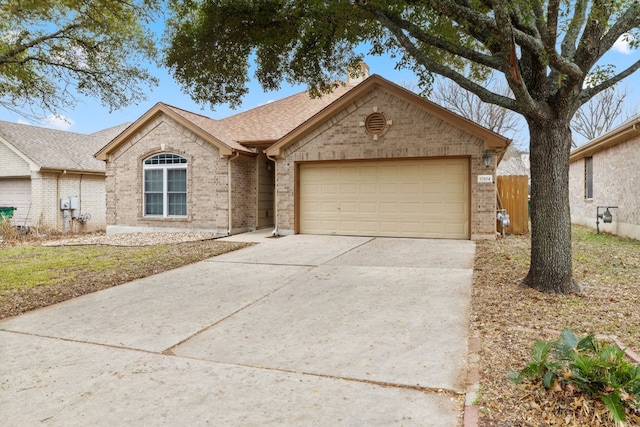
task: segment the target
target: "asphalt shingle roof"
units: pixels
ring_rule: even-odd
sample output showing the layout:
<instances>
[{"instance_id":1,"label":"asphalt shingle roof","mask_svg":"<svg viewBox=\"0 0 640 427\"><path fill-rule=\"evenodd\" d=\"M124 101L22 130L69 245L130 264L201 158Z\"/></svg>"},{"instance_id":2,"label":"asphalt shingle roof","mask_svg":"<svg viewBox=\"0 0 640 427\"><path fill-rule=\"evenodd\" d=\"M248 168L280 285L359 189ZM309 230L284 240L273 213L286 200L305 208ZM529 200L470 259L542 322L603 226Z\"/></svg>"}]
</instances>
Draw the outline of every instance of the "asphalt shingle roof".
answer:
<instances>
[{"instance_id":1,"label":"asphalt shingle roof","mask_svg":"<svg viewBox=\"0 0 640 427\"><path fill-rule=\"evenodd\" d=\"M113 133L117 131L117 127L104 130L92 135L85 135L76 133L45 128L29 125L0 121L0 137L9 143L37 165L45 169L68 170L94 172L104 172L105 168L104 162L94 159L93 154L111 140Z\"/></svg>"},{"instance_id":2,"label":"asphalt shingle roof","mask_svg":"<svg viewBox=\"0 0 640 427\"><path fill-rule=\"evenodd\" d=\"M218 140L233 149L247 152L251 151L244 146L238 143L231 130L226 124L219 120L212 119L202 115L194 113L169 105L163 103L165 106Z\"/></svg>"},{"instance_id":3,"label":"asphalt shingle roof","mask_svg":"<svg viewBox=\"0 0 640 427\"><path fill-rule=\"evenodd\" d=\"M225 125L236 141L243 143L270 141L276 141L309 119L355 87L354 85L341 85L334 89L332 93L324 95L320 98L311 98L309 92L305 91L252 109L221 120L219 121Z\"/></svg>"}]
</instances>

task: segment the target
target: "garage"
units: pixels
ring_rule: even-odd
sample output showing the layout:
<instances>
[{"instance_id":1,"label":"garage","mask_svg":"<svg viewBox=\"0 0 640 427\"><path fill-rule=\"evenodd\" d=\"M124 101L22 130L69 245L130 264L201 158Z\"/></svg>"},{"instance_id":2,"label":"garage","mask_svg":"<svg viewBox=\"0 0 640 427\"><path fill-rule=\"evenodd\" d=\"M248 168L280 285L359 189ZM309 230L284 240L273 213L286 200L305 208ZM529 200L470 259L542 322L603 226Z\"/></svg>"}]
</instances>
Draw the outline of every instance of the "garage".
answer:
<instances>
[{"instance_id":1,"label":"garage","mask_svg":"<svg viewBox=\"0 0 640 427\"><path fill-rule=\"evenodd\" d=\"M298 206L299 232L309 234L326 234L368 236L381 236L470 239L469 159L465 158L442 158L438 159L418 159L374 160L300 163L299 167Z\"/></svg>"},{"instance_id":2,"label":"garage","mask_svg":"<svg viewBox=\"0 0 640 427\"><path fill-rule=\"evenodd\" d=\"M17 209L13 214L13 223L17 225L24 225L29 209L31 201L31 181L27 178L11 178L9 179L0 179L0 206L16 207Z\"/></svg>"}]
</instances>

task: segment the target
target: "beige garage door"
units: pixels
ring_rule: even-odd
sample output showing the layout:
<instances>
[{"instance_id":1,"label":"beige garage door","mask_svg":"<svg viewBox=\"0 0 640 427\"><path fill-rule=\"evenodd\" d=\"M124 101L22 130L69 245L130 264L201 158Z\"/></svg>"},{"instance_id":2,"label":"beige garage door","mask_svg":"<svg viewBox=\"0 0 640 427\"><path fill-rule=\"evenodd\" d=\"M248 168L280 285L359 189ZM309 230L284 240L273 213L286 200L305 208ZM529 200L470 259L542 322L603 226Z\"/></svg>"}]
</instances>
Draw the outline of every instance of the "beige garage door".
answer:
<instances>
[{"instance_id":1,"label":"beige garage door","mask_svg":"<svg viewBox=\"0 0 640 427\"><path fill-rule=\"evenodd\" d=\"M31 200L31 183L30 179L16 178L10 179L0 179L0 206L15 207L18 209L13 212L13 223L17 225L30 225L25 223Z\"/></svg>"},{"instance_id":2,"label":"beige garage door","mask_svg":"<svg viewBox=\"0 0 640 427\"><path fill-rule=\"evenodd\" d=\"M309 234L324 234L469 239L469 168L467 159L412 160L405 160L315 163L300 164L299 213L299 232Z\"/></svg>"}]
</instances>

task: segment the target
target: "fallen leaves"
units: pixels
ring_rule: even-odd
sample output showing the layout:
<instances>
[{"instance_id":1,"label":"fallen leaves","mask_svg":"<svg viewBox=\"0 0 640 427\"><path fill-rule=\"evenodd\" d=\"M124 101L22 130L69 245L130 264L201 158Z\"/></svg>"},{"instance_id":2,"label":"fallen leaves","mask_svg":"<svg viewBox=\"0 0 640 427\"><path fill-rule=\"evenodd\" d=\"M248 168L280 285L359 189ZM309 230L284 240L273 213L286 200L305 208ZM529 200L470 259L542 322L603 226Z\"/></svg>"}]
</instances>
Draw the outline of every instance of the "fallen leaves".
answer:
<instances>
[{"instance_id":1,"label":"fallen leaves","mask_svg":"<svg viewBox=\"0 0 640 427\"><path fill-rule=\"evenodd\" d=\"M578 394L575 390L558 390L549 394L541 384L512 384L507 377L508 371L521 369L529 360L531 346L538 339L551 340L566 326L580 334L595 333L601 335L615 336L637 353L640 340L640 311L637 305L637 296L640 292L640 242L604 235L596 236L592 230L574 226L573 242L574 278L588 287L583 293L564 296L547 294L517 287L528 271L530 242L529 236L509 236L504 239L477 243L472 302L471 324L474 333L481 337L480 361L479 426L560 426L615 427L602 402ZM629 426L640 425L640 413L627 414Z\"/></svg>"}]
</instances>

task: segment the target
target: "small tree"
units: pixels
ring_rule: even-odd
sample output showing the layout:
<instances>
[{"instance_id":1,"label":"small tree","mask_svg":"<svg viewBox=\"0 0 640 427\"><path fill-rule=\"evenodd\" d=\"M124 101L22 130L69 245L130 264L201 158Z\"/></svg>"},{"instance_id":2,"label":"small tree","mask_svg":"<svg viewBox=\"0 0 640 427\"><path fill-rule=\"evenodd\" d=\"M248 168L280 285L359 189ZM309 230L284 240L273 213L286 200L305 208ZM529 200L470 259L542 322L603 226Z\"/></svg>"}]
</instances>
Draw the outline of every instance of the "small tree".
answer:
<instances>
[{"instance_id":1,"label":"small tree","mask_svg":"<svg viewBox=\"0 0 640 427\"><path fill-rule=\"evenodd\" d=\"M75 106L79 95L99 98L103 104L113 110L146 99L145 91L141 90L140 84L157 84L157 80L142 63L156 57L156 49L153 37L145 25L153 20L159 11L160 0L131 0L125 1L103 0L0 0L0 106L27 116L41 116L43 111L57 112L62 109Z\"/></svg>"}]
</instances>

